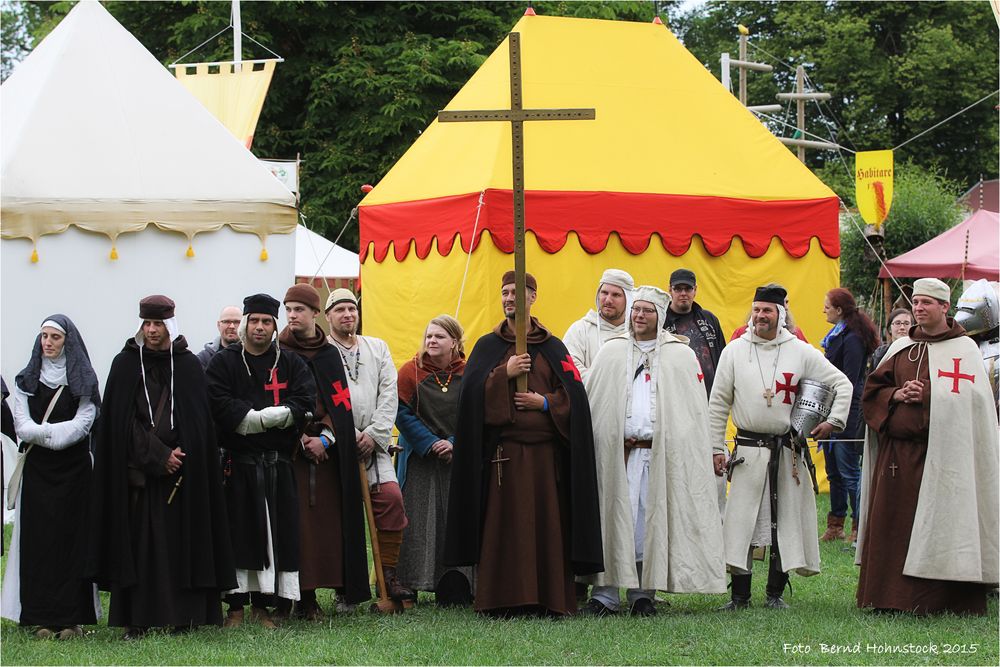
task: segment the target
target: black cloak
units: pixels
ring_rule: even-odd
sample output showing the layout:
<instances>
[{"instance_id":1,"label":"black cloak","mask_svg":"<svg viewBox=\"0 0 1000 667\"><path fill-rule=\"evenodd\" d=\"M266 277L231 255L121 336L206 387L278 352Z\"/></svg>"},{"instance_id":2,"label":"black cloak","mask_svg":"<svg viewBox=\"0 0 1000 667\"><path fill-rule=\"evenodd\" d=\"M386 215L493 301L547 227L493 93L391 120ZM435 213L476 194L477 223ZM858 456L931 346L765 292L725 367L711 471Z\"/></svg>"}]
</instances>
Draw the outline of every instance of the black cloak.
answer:
<instances>
[{"instance_id":1,"label":"black cloak","mask_svg":"<svg viewBox=\"0 0 1000 667\"><path fill-rule=\"evenodd\" d=\"M237 587L225 505L220 481L219 456L210 410L205 377L202 367L181 336L173 342L173 400L174 422L185 457L182 468L183 482L172 502L181 504L183 517L180 534L167 536L179 543L182 556L175 564L175 579L186 589L230 590ZM113 361L106 384L102 413L94 430L96 446L90 514L92 527L88 544L86 575L103 590L130 588L136 584L138 554L133 553L129 522L129 490L127 478L128 444L131 440L137 393L143 392L138 344L131 337Z\"/></svg>"},{"instance_id":2,"label":"black cloak","mask_svg":"<svg viewBox=\"0 0 1000 667\"><path fill-rule=\"evenodd\" d=\"M486 379L505 355L511 343L494 333L488 333L478 340L471 354L463 377L453 458L444 564L450 566L474 565L479 561L490 460L494 457L500 431L484 424L484 396ZM541 344L528 344L528 352L533 358L541 353L561 381L570 400L570 438L560 463L562 480L569 480L570 557L575 575L585 575L604 571L593 435L588 398L578 372L561 340L552 335Z\"/></svg>"},{"instance_id":3,"label":"black cloak","mask_svg":"<svg viewBox=\"0 0 1000 667\"><path fill-rule=\"evenodd\" d=\"M342 493L342 505L341 528L343 543L345 602L349 604L357 604L371 598L368 569L368 558L365 534L364 513L354 424L347 379L340 354L331 344L316 351L311 359L303 355L299 355L312 371L318 391L318 396L334 427L336 456L338 460Z\"/></svg>"},{"instance_id":4,"label":"black cloak","mask_svg":"<svg viewBox=\"0 0 1000 667\"><path fill-rule=\"evenodd\" d=\"M230 460L225 495L228 504L232 545L237 568L259 572L273 565L276 571L293 572L298 570L300 533L297 489L290 456L300 445L299 437L307 414L315 408L316 390L312 374L298 354L281 353L275 344L260 356L244 355L244 345L236 342L219 351L210 361L207 373L212 410L221 442ZM236 429L250 410L258 410L275 405L275 390L279 405L289 407L295 424L285 429L269 429L261 433L239 435ZM267 556L267 522L270 518L274 564ZM260 458L265 452L277 457L272 463L261 463ZM265 389L265 384L277 384L279 389ZM272 367L276 370L271 380L266 379Z\"/></svg>"}]
</instances>

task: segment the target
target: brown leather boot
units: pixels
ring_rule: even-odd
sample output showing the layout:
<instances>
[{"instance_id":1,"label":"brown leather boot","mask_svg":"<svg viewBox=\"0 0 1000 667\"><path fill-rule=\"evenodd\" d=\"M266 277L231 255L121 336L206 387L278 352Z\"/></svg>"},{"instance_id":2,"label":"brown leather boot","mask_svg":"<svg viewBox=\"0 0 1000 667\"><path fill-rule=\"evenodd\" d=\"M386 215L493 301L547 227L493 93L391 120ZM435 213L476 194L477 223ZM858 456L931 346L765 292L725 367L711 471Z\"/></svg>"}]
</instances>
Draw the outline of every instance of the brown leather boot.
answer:
<instances>
[{"instance_id":1,"label":"brown leather boot","mask_svg":"<svg viewBox=\"0 0 1000 667\"><path fill-rule=\"evenodd\" d=\"M407 600L416 600L417 596L415 592L403 586L401 582L399 581L395 567L383 567L383 575L386 583L386 587L389 597L393 600L401 602Z\"/></svg>"},{"instance_id":2,"label":"brown leather boot","mask_svg":"<svg viewBox=\"0 0 1000 667\"><path fill-rule=\"evenodd\" d=\"M845 539L845 541L852 544L857 541L858 533L858 520L852 517L851 522L851 529L849 535Z\"/></svg>"},{"instance_id":3,"label":"brown leather boot","mask_svg":"<svg viewBox=\"0 0 1000 667\"><path fill-rule=\"evenodd\" d=\"M843 540L846 536L844 530L845 517L837 517L828 513L827 520L827 529L820 538L820 542L827 542L837 540Z\"/></svg>"},{"instance_id":4,"label":"brown leather boot","mask_svg":"<svg viewBox=\"0 0 1000 667\"><path fill-rule=\"evenodd\" d=\"M250 620L267 629L277 629L278 625L273 621L267 608L260 608L251 606L250 613Z\"/></svg>"},{"instance_id":5,"label":"brown leather boot","mask_svg":"<svg viewBox=\"0 0 1000 667\"><path fill-rule=\"evenodd\" d=\"M223 628L237 628L241 626L244 620L244 609L230 609L228 612L223 624Z\"/></svg>"}]
</instances>

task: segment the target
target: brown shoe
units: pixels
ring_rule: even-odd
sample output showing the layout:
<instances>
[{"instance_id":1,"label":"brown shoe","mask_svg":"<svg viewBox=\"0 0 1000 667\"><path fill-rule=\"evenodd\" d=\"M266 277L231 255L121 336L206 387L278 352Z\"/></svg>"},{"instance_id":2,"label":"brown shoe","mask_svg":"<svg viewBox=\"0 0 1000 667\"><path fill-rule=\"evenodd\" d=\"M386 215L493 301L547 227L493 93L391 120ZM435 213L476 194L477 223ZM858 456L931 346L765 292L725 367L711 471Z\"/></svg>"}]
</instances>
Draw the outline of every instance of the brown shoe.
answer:
<instances>
[{"instance_id":1,"label":"brown shoe","mask_svg":"<svg viewBox=\"0 0 1000 667\"><path fill-rule=\"evenodd\" d=\"M35 636L40 639L52 639L56 637L57 633L51 629L46 627L41 627L35 632Z\"/></svg>"},{"instance_id":2,"label":"brown shoe","mask_svg":"<svg viewBox=\"0 0 1000 667\"><path fill-rule=\"evenodd\" d=\"M83 636L84 632L81 626L76 625L74 626L67 627L57 632L57 638L61 640L67 640Z\"/></svg>"},{"instance_id":3,"label":"brown shoe","mask_svg":"<svg viewBox=\"0 0 1000 667\"><path fill-rule=\"evenodd\" d=\"M838 540L843 540L846 536L844 530L845 517L837 517L828 513L827 520L827 528L823 535L819 538L821 542L826 542Z\"/></svg>"},{"instance_id":4,"label":"brown shoe","mask_svg":"<svg viewBox=\"0 0 1000 667\"><path fill-rule=\"evenodd\" d=\"M241 626L244 620L244 611L241 607L240 609L230 609L228 612L223 624L223 628L237 628Z\"/></svg>"},{"instance_id":5,"label":"brown shoe","mask_svg":"<svg viewBox=\"0 0 1000 667\"><path fill-rule=\"evenodd\" d=\"M249 617L250 621L256 623L265 628L270 629L277 629L278 625L273 621L267 609L255 607L251 607Z\"/></svg>"},{"instance_id":6,"label":"brown shoe","mask_svg":"<svg viewBox=\"0 0 1000 667\"><path fill-rule=\"evenodd\" d=\"M296 603L295 608L295 617L304 620L312 622L321 621L325 618L322 610L317 602L314 600L310 602L300 603Z\"/></svg>"},{"instance_id":7,"label":"brown shoe","mask_svg":"<svg viewBox=\"0 0 1000 667\"><path fill-rule=\"evenodd\" d=\"M852 518L851 523L851 530L848 536L845 541L852 544L857 541L858 531L858 522L856 518Z\"/></svg>"},{"instance_id":8,"label":"brown shoe","mask_svg":"<svg viewBox=\"0 0 1000 667\"><path fill-rule=\"evenodd\" d=\"M396 568L394 567L383 567L383 574L385 581L388 594L391 599L400 602L408 600L414 601L418 598L415 592L402 585L398 578Z\"/></svg>"}]
</instances>

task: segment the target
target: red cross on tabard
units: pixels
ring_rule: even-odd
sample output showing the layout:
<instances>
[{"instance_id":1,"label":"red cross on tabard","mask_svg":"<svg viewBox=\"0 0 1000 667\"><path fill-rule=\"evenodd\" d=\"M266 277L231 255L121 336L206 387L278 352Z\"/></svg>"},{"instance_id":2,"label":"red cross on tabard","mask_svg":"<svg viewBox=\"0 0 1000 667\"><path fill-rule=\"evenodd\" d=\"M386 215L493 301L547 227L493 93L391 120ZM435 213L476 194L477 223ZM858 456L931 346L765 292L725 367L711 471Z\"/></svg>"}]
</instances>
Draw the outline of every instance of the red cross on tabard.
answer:
<instances>
[{"instance_id":1,"label":"red cross on tabard","mask_svg":"<svg viewBox=\"0 0 1000 667\"><path fill-rule=\"evenodd\" d=\"M276 407L280 402L280 390L288 387L287 382L283 383L277 383L277 368L273 367L271 370L270 380L270 384L265 384L264 387L265 391L272 391L274 404Z\"/></svg>"},{"instance_id":2,"label":"red cross on tabard","mask_svg":"<svg viewBox=\"0 0 1000 667\"><path fill-rule=\"evenodd\" d=\"M939 369L938 372L938 377L944 377L951 378L953 381L952 393L960 394L959 383L961 379L965 379L975 383L975 375L961 374L960 369L961 358L953 358L954 366L954 371L949 373Z\"/></svg>"},{"instance_id":3,"label":"red cross on tabard","mask_svg":"<svg viewBox=\"0 0 1000 667\"><path fill-rule=\"evenodd\" d=\"M782 373L784 379L784 383L780 382L776 382L776 393L786 392L783 400L783 404L792 404L791 394L797 394L799 386L798 384L790 384L795 373Z\"/></svg>"},{"instance_id":4,"label":"red cross on tabard","mask_svg":"<svg viewBox=\"0 0 1000 667\"><path fill-rule=\"evenodd\" d=\"M566 358L561 363L562 370L566 372L571 373L575 381L580 382L581 380L581 375L574 362L571 355L567 354Z\"/></svg>"},{"instance_id":5,"label":"red cross on tabard","mask_svg":"<svg viewBox=\"0 0 1000 667\"><path fill-rule=\"evenodd\" d=\"M334 406L343 405L346 410L351 410L351 400L349 387L342 385L341 381L336 381L331 384L335 393L331 394L331 398Z\"/></svg>"},{"instance_id":6,"label":"red cross on tabard","mask_svg":"<svg viewBox=\"0 0 1000 667\"><path fill-rule=\"evenodd\" d=\"M704 373L703 373L701 368L699 364L699 369L696 375L699 382L703 382L704 377Z\"/></svg>"}]
</instances>

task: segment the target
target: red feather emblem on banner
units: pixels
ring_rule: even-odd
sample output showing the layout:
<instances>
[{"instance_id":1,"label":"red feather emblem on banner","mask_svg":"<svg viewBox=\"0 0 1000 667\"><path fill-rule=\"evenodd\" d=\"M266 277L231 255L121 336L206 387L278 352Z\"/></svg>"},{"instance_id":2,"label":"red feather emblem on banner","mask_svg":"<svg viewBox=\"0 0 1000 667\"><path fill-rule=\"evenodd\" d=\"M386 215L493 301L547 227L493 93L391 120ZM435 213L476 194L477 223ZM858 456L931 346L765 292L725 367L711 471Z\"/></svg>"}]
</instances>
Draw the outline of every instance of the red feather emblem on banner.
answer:
<instances>
[{"instance_id":1,"label":"red feather emblem on banner","mask_svg":"<svg viewBox=\"0 0 1000 667\"><path fill-rule=\"evenodd\" d=\"M875 191L875 201L877 221L876 228L880 227L887 215L884 192L884 187L882 181L873 181L872 186Z\"/></svg>"}]
</instances>

